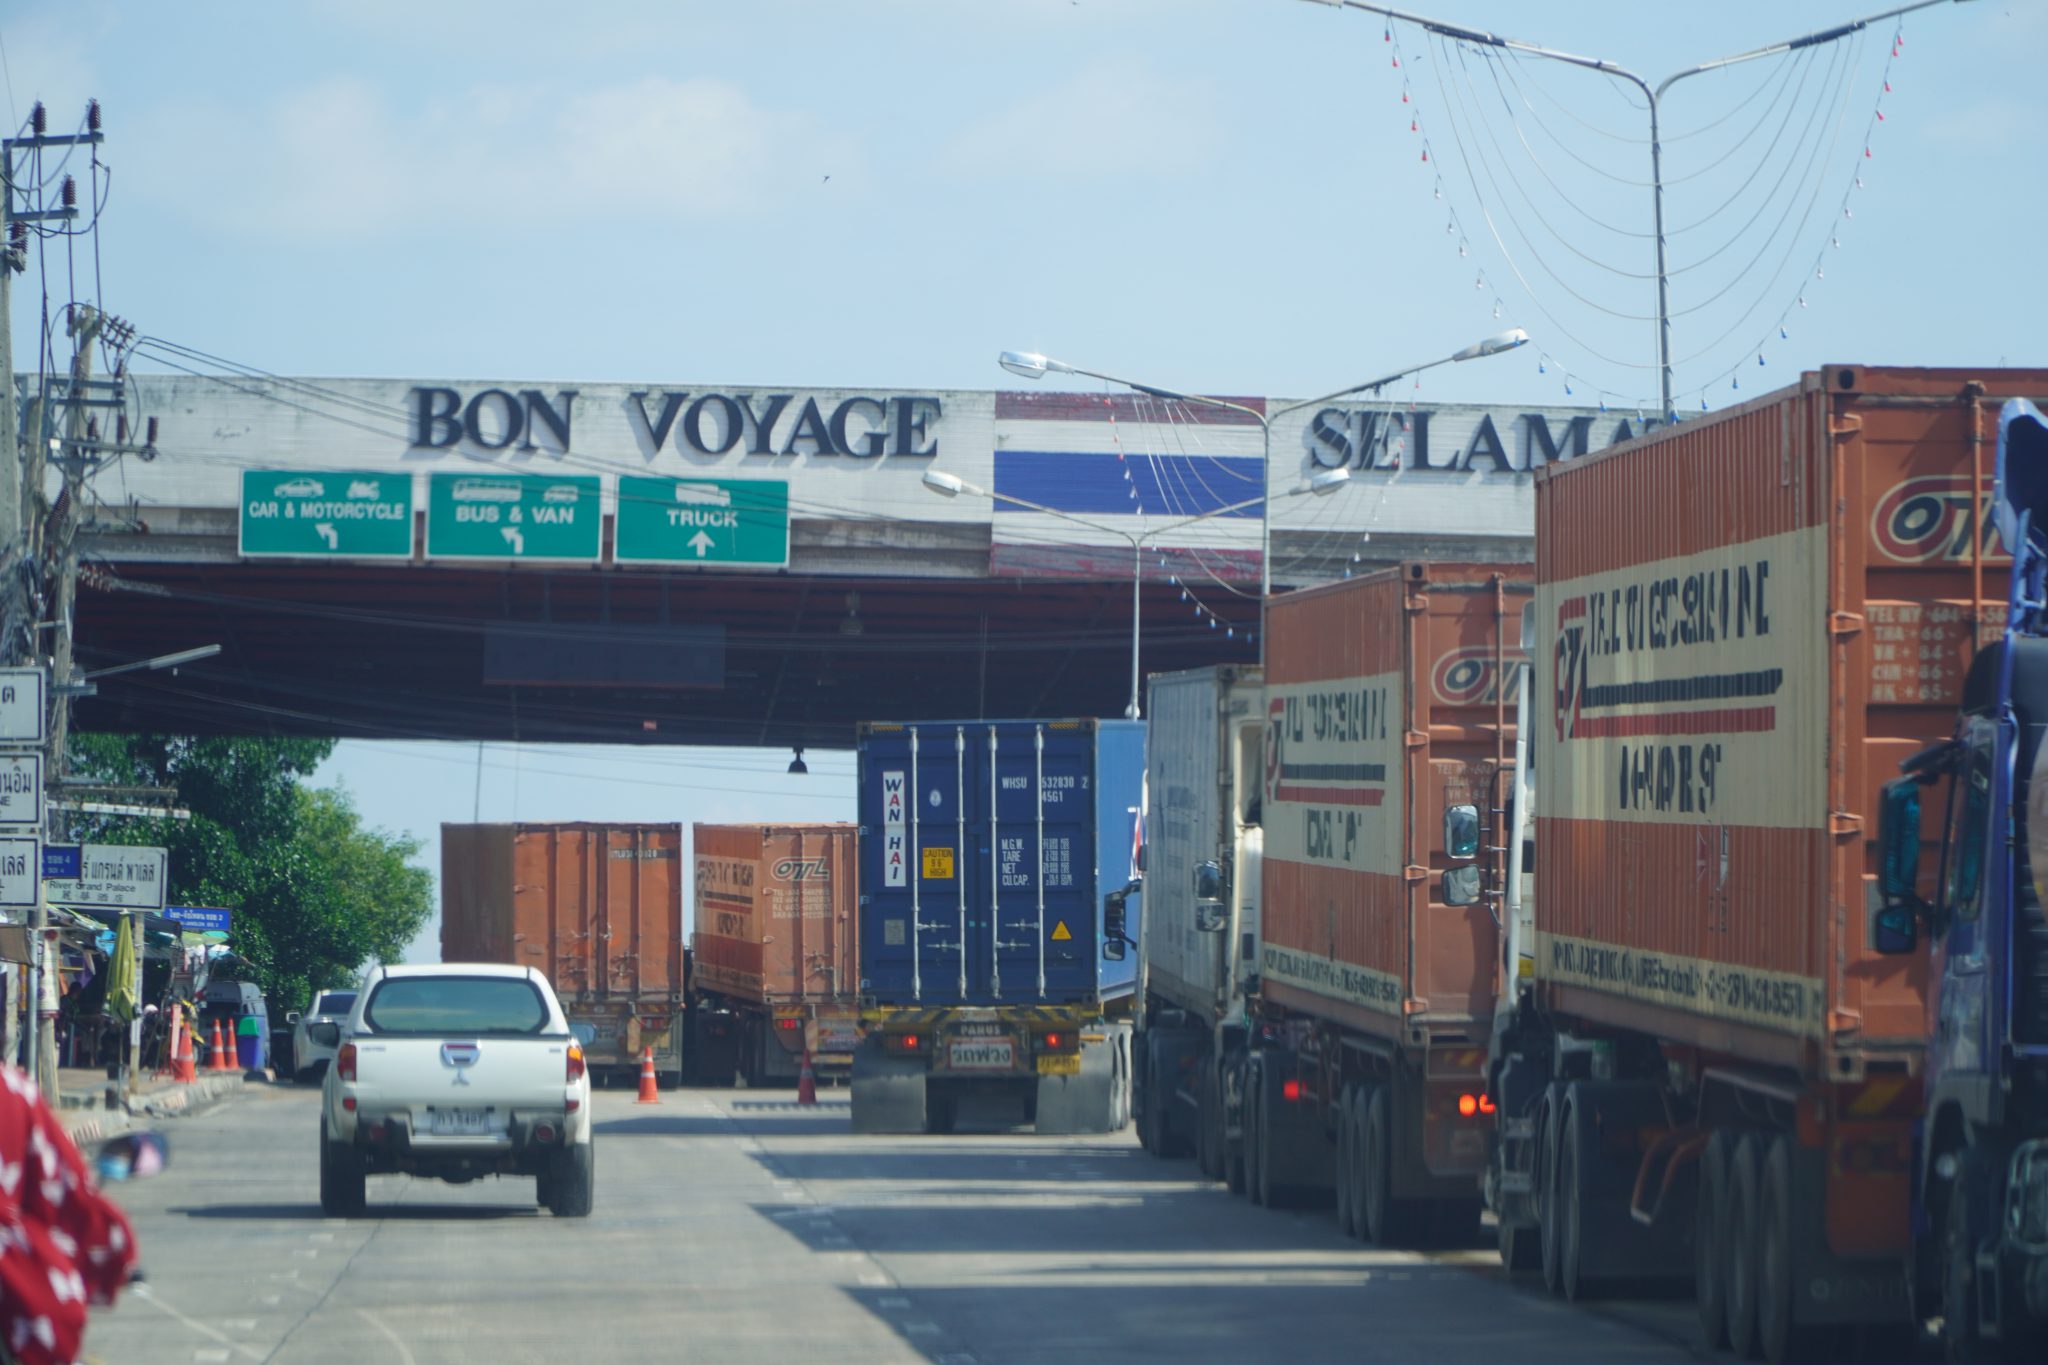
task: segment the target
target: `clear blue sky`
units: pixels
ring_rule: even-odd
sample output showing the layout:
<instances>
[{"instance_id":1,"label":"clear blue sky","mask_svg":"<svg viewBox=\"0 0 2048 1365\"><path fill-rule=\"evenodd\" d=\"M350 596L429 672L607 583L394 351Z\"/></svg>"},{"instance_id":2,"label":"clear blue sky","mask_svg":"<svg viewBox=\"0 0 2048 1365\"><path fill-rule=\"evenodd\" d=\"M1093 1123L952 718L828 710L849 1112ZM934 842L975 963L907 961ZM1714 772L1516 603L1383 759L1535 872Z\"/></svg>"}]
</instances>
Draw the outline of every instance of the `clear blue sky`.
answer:
<instances>
[{"instance_id":1,"label":"clear blue sky","mask_svg":"<svg viewBox=\"0 0 2048 1365\"><path fill-rule=\"evenodd\" d=\"M54 131L74 127L89 95L104 102L111 184L98 250L104 304L147 332L284 374L945 387L998 387L995 351L1021 346L1160 384L1233 393L1305 396L1434 357L1513 323L1536 343L1503 359L1431 372L1422 399L1557 403L1654 395L1645 114L1601 76L1439 47L1414 28L1296 0L689 0L587 7L461 0L174 4L17 0L0 13L8 125L45 99ZM1686 411L1744 399L1819 363L2041 364L2040 132L2048 126L2048 3L1976 0L1908 16L1896 56L1889 21L1862 41L1681 83L1664 106L1677 387ZM347 744L330 768L376 824L430 836L443 818L846 818L849 765L819 754L793 799L785 754L600 755L492 747L478 803L474 747ZM1433 0L1437 17L1619 62L1652 78L1877 9L1845 3ZM33 367L39 276L17 288L17 362Z\"/></svg>"}]
</instances>

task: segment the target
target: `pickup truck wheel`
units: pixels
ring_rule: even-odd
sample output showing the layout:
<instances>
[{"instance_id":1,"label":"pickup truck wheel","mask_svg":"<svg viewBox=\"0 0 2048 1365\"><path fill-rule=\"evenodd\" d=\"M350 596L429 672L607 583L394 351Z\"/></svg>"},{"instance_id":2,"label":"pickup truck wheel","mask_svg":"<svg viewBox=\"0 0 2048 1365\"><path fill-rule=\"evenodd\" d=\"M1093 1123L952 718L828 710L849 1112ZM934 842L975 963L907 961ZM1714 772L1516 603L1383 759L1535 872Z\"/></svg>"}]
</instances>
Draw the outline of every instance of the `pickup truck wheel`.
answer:
<instances>
[{"instance_id":1,"label":"pickup truck wheel","mask_svg":"<svg viewBox=\"0 0 2048 1365\"><path fill-rule=\"evenodd\" d=\"M556 1217L582 1218L590 1215L594 1200L594 1142L571 1145L559 1158L553 1176L541 1178L550 1196L547 1204Z\"/></svg>"},{"instance_id":2,"label":"pickup truck wheel","mask_svg":"<svg viewBox=\"0 0 2048 1365\"><path fill-rule=\"evenodd\" d=\"M328 1140L324 1119L321 1132L320 1196L322 1212L328 1217L349 1218L362 1216L366 1206L366 1173L363 1157L350 1145Z\"/></svg>"}]
</instances>

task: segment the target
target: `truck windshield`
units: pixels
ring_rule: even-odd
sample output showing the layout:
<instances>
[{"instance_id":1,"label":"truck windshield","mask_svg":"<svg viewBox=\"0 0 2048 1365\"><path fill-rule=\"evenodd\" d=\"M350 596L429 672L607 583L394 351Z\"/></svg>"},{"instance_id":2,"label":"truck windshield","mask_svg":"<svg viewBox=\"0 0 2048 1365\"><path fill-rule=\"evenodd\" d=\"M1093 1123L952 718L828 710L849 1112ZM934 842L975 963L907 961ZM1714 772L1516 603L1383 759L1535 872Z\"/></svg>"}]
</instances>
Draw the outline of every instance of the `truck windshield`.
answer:
<instances>
[{"instance_id":1,"label":"truck windshield","mask_svg":"<svg viewBox=\"0 0 2048 1365\"><path fill-rule=\"evenodd\" d=\"M538 1034L548 1025L548 1009L539 991L525 979L431 976L387 979L375 987L365 1011L364 1022L376 1033L429 1035Z\"/></svg>"}]
</instances>

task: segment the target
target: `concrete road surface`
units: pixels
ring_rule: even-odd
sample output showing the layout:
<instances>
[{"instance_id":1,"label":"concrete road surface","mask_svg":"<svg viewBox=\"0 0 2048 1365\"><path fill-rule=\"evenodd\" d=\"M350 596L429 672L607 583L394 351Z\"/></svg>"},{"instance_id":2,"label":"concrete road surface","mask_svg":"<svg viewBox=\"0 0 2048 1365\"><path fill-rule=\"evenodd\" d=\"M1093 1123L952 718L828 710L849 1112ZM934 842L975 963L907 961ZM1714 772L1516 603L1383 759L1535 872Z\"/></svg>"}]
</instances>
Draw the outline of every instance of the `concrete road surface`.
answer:
<instances>
[{"instance_id":1,"label":"concrete road surface","mask_svg":"<svg viewBox=\"0 0 2048 1365\"><path fill-rule=\"evenodd\" d=\"M196 1118L167 1120L174 1165L163 1177L119 1190L137 1222L149 1284L94 1321L87 1352L108 1362L279 1362L283 1365L437 1365L442 1362L917 1362L996 1365L1104 1360L1414 1362L1418 1365L1576 1365L1687 1360L1688 1310L1617 1314L1571 1308L1501 1279L1489 1249L1424 1255L1379 1252L1340 1238L1328 1213L1262 1211L1192 1177L1191 1164L1150 1159L1126 1136L1056 1139L1002 1133L923 1138L850 1136L843 1090L804 1110L782 1092L684 1091L642 1108L626 1092L599 1093L596 1211L588 1220L557 1220L535 1208L531 1180L493 1180L465 1187L373 1176L368 1218L328 1221L317 1208L315 1095L253 1085L244 1096Z\"/></svg>"}]
</instances>

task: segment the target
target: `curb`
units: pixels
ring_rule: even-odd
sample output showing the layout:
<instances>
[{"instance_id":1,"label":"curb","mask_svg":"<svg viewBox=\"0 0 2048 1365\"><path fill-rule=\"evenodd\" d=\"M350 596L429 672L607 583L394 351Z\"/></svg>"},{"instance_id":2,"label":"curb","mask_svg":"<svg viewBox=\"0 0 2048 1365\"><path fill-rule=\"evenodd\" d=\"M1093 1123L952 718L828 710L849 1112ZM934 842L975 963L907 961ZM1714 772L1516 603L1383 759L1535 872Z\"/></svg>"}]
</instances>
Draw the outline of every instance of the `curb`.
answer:
<instances>
[{"instance_id":1,"label":"curb","mask_svg":"<svg viewBox=\"0 0 2048 1365\"><path fill-rule=\"evenodd\" d=\"M125 1109L68 1111L59 1116L75 1146L97 1142L127 1130L140 1118L170 1116L188 1112L241 1088L245 1083L241 1073L200 1078L189 1084L175 1085L131 1099Z\"/></svg>"}]
</instances>

